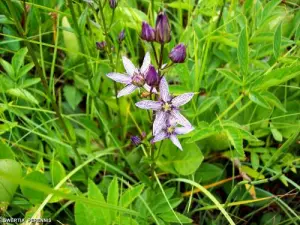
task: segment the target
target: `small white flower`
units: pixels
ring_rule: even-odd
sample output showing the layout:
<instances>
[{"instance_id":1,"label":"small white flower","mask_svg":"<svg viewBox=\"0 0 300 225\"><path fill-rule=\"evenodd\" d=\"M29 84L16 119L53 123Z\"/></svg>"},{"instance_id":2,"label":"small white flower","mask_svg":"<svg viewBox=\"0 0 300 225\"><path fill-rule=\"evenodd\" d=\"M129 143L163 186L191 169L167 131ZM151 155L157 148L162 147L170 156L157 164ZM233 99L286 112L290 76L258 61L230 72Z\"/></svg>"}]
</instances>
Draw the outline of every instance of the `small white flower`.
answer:
<instances>
[{"instance_id":1,"label":"small white flower","mask_svg":"<svg viewBox=\"0 0 300 225\"><path fill-rule=\"evenodd\" d=\"M160 141L167 138L171 140L173 144L177 146L180 150L183 150L181 145L176 135L185 134L190 132L195 129L192 127L177 127L177 123L175 120L171 119L171 120L166 122L162 127L160 130L154 137L151 141L153 143Z\"/></svg>"},{"instance_id":2,"label":"small white flower","mask_svg":"<svg viewBox=\"0 0 300 225\"><path fill-rule=\"evenodd\" d=\"M179 124L185 127L192 127L191 123L180 113L179 106L183 105L190 101L195 93L186 93L173 98L171 96L169 93L169 89L168 84L165 78L163 77L160 82L159 86L160 96L160 100L158 101L145 100L136 103L136 106L143 109L151 109L156 111L156 116L153 125L153 134L155 135L160 132L162 128L162 124L165 124L169 118L174 118L177 122Z\"/></svg>"},{"instance_id":3,"label":"small white flower","mask_svg":"<svg viewBox=\"0 0 300 225\"><path fill-rule=\"evenodd\" d=\"M144 87L149 93L151 89L151 87L145 83L145 74L151 62L151 60L149 52L147 52L144 58L141 68L136 68L130 60L124 56L122 58L123 64L126 71L126 74L122 74L120 73L114 72L107 74L107 78L108 77L113 80L120 83L126 84L125 88L119 91L118 95L117 96L118 98L122 96L127 95L131 93L137 89L141 87ZM152 92L157 92L154 90L152 90Z\"/></svg>"}]
</instances>

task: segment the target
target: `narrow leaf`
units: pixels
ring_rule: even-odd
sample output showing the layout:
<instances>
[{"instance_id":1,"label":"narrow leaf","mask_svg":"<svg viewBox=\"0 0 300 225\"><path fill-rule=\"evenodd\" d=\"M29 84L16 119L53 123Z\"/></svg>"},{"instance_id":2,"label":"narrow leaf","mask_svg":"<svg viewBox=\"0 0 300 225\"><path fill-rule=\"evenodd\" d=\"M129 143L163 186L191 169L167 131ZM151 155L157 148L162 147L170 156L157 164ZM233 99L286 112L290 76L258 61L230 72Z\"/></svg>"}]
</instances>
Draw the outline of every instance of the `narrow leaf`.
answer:
<instances>
[{"instance_id":1,"label":"narrow leaf","mask_svg":"<svg viewBox=\"0 0 300 225\"><path fill-rule=\"evenodd\" d=\"M237 55L238 55L238 59L240 66L241 71L245 77L246 74L247 76L248 68L249 59L248 52L248 42L247 31L247 27L245 27L241 32L239 37Z\"/></svg>"},{"instance_id":2,"label":"narrow leaf","mask_svg":"<svg viewBox=\"0 0 300 225\"><path fill-rule=\"evenodd\" d=\"M235 74L229 70L225 69L217 69L217 71L221 73L224 76L229 79L233 82L241 86L243 85L243 83L241 79Z\"/></svg>"},{"instance_id":3,"label":"narrow leaf","mask_svg":"<svg viewBox=\"0 0 300 225\"><path fill-rule=\"evenodd\" d=\"M276 59L279 57L281 44L282 28L282 24L280 23L276 30L274 34L274 41L273 46L275 60Z\"/></svg>"}]
</instances>

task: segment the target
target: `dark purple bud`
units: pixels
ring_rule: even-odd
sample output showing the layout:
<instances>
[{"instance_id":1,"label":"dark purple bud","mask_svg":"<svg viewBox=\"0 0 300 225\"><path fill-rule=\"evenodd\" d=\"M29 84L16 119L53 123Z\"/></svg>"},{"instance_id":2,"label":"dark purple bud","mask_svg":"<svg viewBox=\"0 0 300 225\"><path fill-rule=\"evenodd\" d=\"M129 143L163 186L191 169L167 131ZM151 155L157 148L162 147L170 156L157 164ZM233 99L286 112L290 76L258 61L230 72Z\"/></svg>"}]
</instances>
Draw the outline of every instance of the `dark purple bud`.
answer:
<instances>
[{"instance_id":1,"label":"dark purple bud","mask_svg":"<svg viewBox=\"0 0 300 225\"><path fill-rule=\"evenodd\" d=\"M96 42L96 48L99 50L104 50L106 46L106 42L104 41L100 42Z\"/></svg>"},{"instance_id":2,"label":"dark purple bud","mask_svg":"<svg viewBox=\"0 0 300 225\"><path fill-rule=\"evenodd\" d=\"M179 44L173 48L169 54L169 58L173 61L171 62L178 63L183 63L185 61L186 55L186 48L184 44L181 43Z\"/></svg>"},{"instance_id":3,"label":"dark purple bud","mask_svg":"<svg viewBox=\"0 0 300 225\"><path fill-rule=\"evenodd\" d=\"M109 0L109 4L112 9L115 9L117 6L117 0Z\"/></svg>"},{"instance_id":4,"label":"dark purple bud","mask_svg":"<svg viewBox=\"0 0 300 225\"><path fill-rule=\"evenodd\" d=\"M155 34L155 40L160 43L166 43L170 42L171 38L171 28L166 13L162 12L160 12L157 17L156 21Z\"/></svg>"},{"instance_id":5,"label":"dark purple bud","mask_svg":"<svg viewBox=\"0 0 300 225\"><path fill-rule=\"evenodd\" d=\"M155 31L147 22L143 21L142 23L142 27L141 38L146 41L151 42L155 40Z\"/></svg>"},{"instance_id":6,"label":"dark purple bud","mask_svg":"<svg viewBox=\"0 0 300 225\"><path fill-rule=\"evenodd\" d=\"M137 146L138 145L141 143L141 139L137 136L131 136L131 140L132 144Z\"/></svg>"},{"instance_id":7,"label":"dark purple bud","mask_svg":"<svg viewBox=\"0 0 300 225\"><path fill-rule=\"evenodd\" d=\"M152 65L151 64L146 72L145 76L146 78L146 82L149 86L153 87L158 85L159 81L159 76L154 66Z\"/></svg>"},{"instance_id":8,"label":"dark purple bud","mask_svg":"<svg viewBox=\"0 0 300 225\"><path fill-rule=\"evenodd\" d=\"M125 38L125 30L123 30L119 33L118 40L120 44Z\"/></svg>"}]
</instances>

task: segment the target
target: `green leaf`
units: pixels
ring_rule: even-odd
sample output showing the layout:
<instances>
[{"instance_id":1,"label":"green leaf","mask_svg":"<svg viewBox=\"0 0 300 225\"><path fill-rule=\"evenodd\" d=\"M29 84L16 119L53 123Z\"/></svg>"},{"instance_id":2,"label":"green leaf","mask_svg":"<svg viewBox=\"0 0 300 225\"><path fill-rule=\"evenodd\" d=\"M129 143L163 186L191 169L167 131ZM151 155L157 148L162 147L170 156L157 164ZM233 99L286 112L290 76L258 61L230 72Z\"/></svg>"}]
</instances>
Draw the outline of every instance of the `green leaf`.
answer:
<instances>
[{"instance_id":1,"label":"green leaf","mask_svg":"<svg viewBox=\"0 0 300 225\"><path fill-rule=\"evenodd\" d=\"M247 166L243 165L241 166L241 170L251 177L255 179L263 179L265 178L264 175L261 174L255 170Z\"/></svg>"},{"instance_id":2,"label":"green leaf","mask_svg":"<svg viewBox=\"0 0 300 225\"><path fill-rule=\"evenodd\" d=\"M260 164L259 161L259 156L256 152L252 150L251 153L251 164L254 170L257 170L258 169Z\"/></svg>"},{"instance_id":3,"label":"green leaf","mask_svg":"<svg viewBox=\"0 0 300 225\"><path fill-rule=\"evenodd\" d=\"M198 170L196 171L195 176L195 181L203 183L207 183L209 181L216 180L214 179L220 178L223 172L223 169L218 166L215 165L210 163L202 163Z\"/></svg>"},{"instance_id":4,"label":"green leaf","mask_svg":"<svg viewBox=\"0 0 300 225\"><path fill-rule=\"evenodd\" d=\"M47 196L47 194L41 191L36 190L28 187L24 185L21 185L21 189L22 193L26 199L27 198L31 203L36 204L38 204L44 201L44 200ZM23 179L26 181L30 181L35 183L39 183L39 184L48 186L48 181L46 177L45 178L45 174L39 171L34 171L30 173Z\"/></svg>"},{"instance_id":5,"label":"green leaf","mask_svg":"<svg viewBox=\"0 0 300 225\"><path fill-rule=\"evenodd\" d=\"M79 90L77 90L74 86L66 85L63 90L64 90L64 95L67 101L73 110L74 110L81 101L83 96L82 95Z\"/></svg>"},{"instance_id":6,"label":"green leaf","mask_svg":"<svg viewBox=\"0 0 300 225\"><path fill-rule=\"evenodd\" d=\"M157 161L157 165L164 171L169 172L174 174L189 175L194 173L201 164L204 158L201 151L198 146L194 143L182 143L183 151L178 150L177 147L172 144L171 141L165 141L162 145L161 150L161 154L158 159Z\"/></svg>"},{"instance_id":7,"label":"green leaf","mask_svg":"<svg viewBox=\"0 0 300 225\"><path fill-rule=\"evenodd\" d=\"M283 138L281 133L276 128L273 124L274 123L270 123L270 128L273 136L276 141L281 142L283 141Z\"/></svg>"},{"instance_id":8,"label":"green leaf","mask_svg":"<svg viewBox=\"0 0 300 225\"><path fill-rule=\"evenodd\" d=\"M0 173L1 171L0 178L0 203L3 202L10 202L13 196L17 189L18 185L19 184L13 183L5 178L8 177L12 177L17 181L21 179L22 177L22 169L19 163L11 159L0 159ZM3 174L4 176L1 175Z\"/></svg>"},{"instance_id":9,"label":"green leaf","mask_svg":"<svg viewBox=\"0 0 300 225\"><path fill-rule=\"evenodd\" d=\"M227 131L227 135L231 143L234 147L234 148L237 152L239 157L244 157L245 155L243 147L243 141L242 136L238 129L232 128L227 128L226 133Z\"/></svg>"},{"instance_id":10,"label":"green leaf","mask_svg":"<svg viewBox=\"0 0 300 225\"><path fill-rule=\"evenodd\" d=\"M0 59L0 64L1 64L3 68L6 72L9 77L13 79L15 78L15 72L13 68L10 63L9 63L3 59Z\"/></svg>"},{"instance_id":11,"label":"green leaf","mask_svg":"<svg viewBox=\"0 0 300 225\"><path fill-rule=\"evenodd\" d=\"M221 73L224 76L229 79L233 82L241 86L243 85L243 83L241 79L235 74L229 70L227 69L217 69L217 71Z\"/></svg>"},{"instance_id":12,"label":"green leaf","mask_svg":"<svg viewBox=\"0 0 300 225\"><path fill-rule=\"evenodd\" d=\"M282 28L282 24L280 23L277 28L274 34L274 41L273 46L274 56L276 60L279 57L281 44Z\"/></svg>"},{"instance_id":13,"label":"green leaf","mask_svg":"<svg viewBox=\"0 0 300 225\"><path fill-rule=\"evenodd\" d=\"M144 184L140 184L142 185L138 185L132 188L127 189L123 195L121 196L120 201L120 206L126 208L140 195L144 188Z\"/></svg>"},{"instance_id":14,"label":"green leaf","mask_svg":"<svg viewBox=\"0 0 300 225\"><path fill-rule=\"evenodd\" d=\"M23 81L23 82L18 85L21 89L29 87L40 82L40 78L30 78Z\"/></svg>"},{"instance_id":15,"label":"green leaf","mask_svg":"<svg viewBox=\"0 0 300 225\"><path fill-rule=\"evenodd\" d=\"M207 127L205 128L200 129L202 128L198 129L200 130L197 129L193 136L187 141L187 143L191 143L204 139L213 135L217 133L214 129L210 127Z\"/></svg>"},{"instance_id":16,"label":"green leaf","mask_svg":"<svg viewBox=\"0 0 300 225\"><path fill-rule=\"evenodd\" d=\"M276 69L270 72L264 76L262 80L259 80L257 87L259 89L266 89L272 86L278 85L296 77L300 75L300 65L294 65L296 66L292 66L283 68Z\"/></svg>"},{"instance_id":17,"label":"green leaf","mask_svg":"<svg viewBox=\"0 0 300 225\"><path fill-rule=\"evenodd\" d=\"M63 166L60 162L56 160L52 160L50 163L50 171L51 175L52 185L55 186L62 180L66 177L66 172Z\"/></svg>"},{"instance_id":18,"label":"green leaf","mask_svg":"<svg viewBox=\"0 0 300 225\"><path fill-rule=\"evenodd\" d=\"M256 92L250 92L249 95L249 99L253 102L265 108L270 109L270 108L267 102L262 95Z\"/></svg>"},{"instance_id":19,"label":"green leaf","mask_svg":"<svg viewBox=\"0 0 300 225\"><path fill-rule=\"evenodd\" d=\"M163 221L172 223L176 223L180 222L177 220L179 219L181 223L192 223L193 221L193 220L185 216L184 215L177 212L173 212L172 211L164 213L163 214L159 214L158 217L160 217ZM175 216L174 213L176 214Z\"/></svg>"},{"instance_id":20,"label":"green leaf","mask_svg":"<svg viewBox=\"0 0 300 225\"><path fill-rule=\"evenodd\" d=\"M117 207L119 198L119 193L118 180L116 176L115 176L111 182L108 188L107 203L109 204L116 205ZM111 220L114 221L117 215L117 211L115 210L110 210Z\"/></svg>"},{"instance_id":21,"label":"green leaf","mask_svg":"<svg viewBox=\"0 0 300 225\"><path fill-rule=\"evenodd\" d=\"M286 111L285 107L283 105L280 101L273 93L267 91L262 93L263 98L267 100L269 103L273 105L279 109L283 112L285 113Z\"/></svg>"},{"instance_id":22,"label":"green leaf","mask_svg":"<svg viewBox=\"0 0 300 225\"><path fill-rule=\"evenodd\" d=\"M25 47L23 48L22 48L16 52L12 59L12 66L16 74L18 74L18 72L21 67L24 63L24 59L28 51L26 47Z\"/></svg>"},{"instance_id":23,"label":"green leaf","mask_svg":"<svg viewBox=\"0 0 300 225\"><path fill-rule=\"evenodd\" d=\"M167 6L171 8L182 9L189 10L192 6L188 3L186 3L180 0L181 1L175 1L167 4Z\"/></svg>"},{"instance_id":24,"label":"green leaf","mask_svg":"<svg viewBox=\"0 0 300 225\"><path fill-rule=\"evenodd\" d=\"M0 125L0 134L2 134L6 132L11 131L14 127L18 125L18 123L16 122L9 122L7 121L1 124Z\"/></svg>"},{"instance_id":25,"label":"green leaf","mask_svg":"<svg viewBox=\"0 0 300 225\"><path fill-rule=\"evenodd\" d=\"M31 63L24 65L26 66L21 67L21 68L18 72L16 76L17 76L17 80L18 79L24 76L25 75L27 75L30 70L34 67L34 63L31 62Z\"/></svg>"},{"instance_id":26,"label":"green leaf","mask_svg":"<svg viewBox=\"0 0 300 225\"><path fill-rule=\"evenodd\" d=\"M215 105L216 103L219 99L219 97L207 97L209 98L205 98L205 99L198 108L196 114L197 115L199 115L206 111Z\"/></svg>"},{"instance_id":27,"label":"green leaf","mask_svg":"<svg viewBox=\"0 0 300 225\"><path fill-rule=\"evenodd\" d=\"M14 89L10 89L6 91L7 93L8 94L14 97L20 98L26 101L30 102L34 104L38 104L38 101L37 100L31 93L24 89L18 88L12 88Z\"/></svg>"},{"instance_id":28,"label":"green leaf","mask_svg":"<svg viewBox=\"0 0 300 225\"><path fill-rule=\"evenodd\" d=\"M248 47L248 40L247 27L243 28L239 36L238 46L237 53L238 59L240 66L241 71L245 77L246 74L247 76L249 60Z\"/></svg>"},{"instance_id":29,"label":"green leaf","mask_svg":"<svg viewBox=\"0 0 300 225\"><path fill-rule=\"evenodd\" d=\"M0 140L0 159L15 159L15 155L11 148L6 144L4 143Z\"/></svg>"}]
</instances>

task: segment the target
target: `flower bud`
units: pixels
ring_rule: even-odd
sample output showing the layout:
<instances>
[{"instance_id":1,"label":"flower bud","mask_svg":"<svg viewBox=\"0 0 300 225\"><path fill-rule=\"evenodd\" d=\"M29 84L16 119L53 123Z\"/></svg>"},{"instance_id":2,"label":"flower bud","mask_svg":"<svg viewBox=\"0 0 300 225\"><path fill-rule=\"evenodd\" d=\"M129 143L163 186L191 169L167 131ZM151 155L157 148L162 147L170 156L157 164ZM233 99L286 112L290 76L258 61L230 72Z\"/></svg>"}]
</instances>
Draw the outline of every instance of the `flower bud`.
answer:
<instances>
[{"instance_id":1,"label":"flower bud","mask_svg":"<svg viewBox=\"0 0 300 225\"><path fill-rule=\"evenodd\" d=\"M155 40L155 31L148 23L143 21L142 23L142 27L141 38L146 41L151 42Z\"/></svg>"},{"instance_id":2,"label":"flower bud","mask_svg":"<svg viewBox=\"0 0 300 225\"><path fill-rule=\"evenodd\" d=\"M179 44L173 48L169 54L169 58L173 61L171 62L178 63L183 63L185 61L186 55L186 48L184 44L181 43Z\"/></svg>"},{"instance_id":3,"label":"flower bud","mask_svg":"<svg viewBox=\"0 0 300 225\"><path fill-rule=\"evenodd\" d=\"M145 76L146 78L146 82L149 86L154 87L152 86L157 86L159 82L159 76L154 66L152 65L151 64L146 72Z\"/></svg>"},{"instance_id":4,"label":"flower bud","mask_svg":"<svg viewBox=\"0 0 300 225\"><path fill-rule=\"evenodd\" d=\"M131 136L131 140L132 144L137 146L138 145L141 143L141 139L137 136Z\"/></svg>"},{"instance_id":5,"label":"flower bud","mask_svg":"<svg viewBox=\"0 0 300 225\"><path fill-rule=\"evenodd\" d=\"M109 0L109 4L112 9L115 9L117 6L117 0Z\"/></svg>"},{"instance_id":6,"label":"flower bud","mask_svg":"<svg viewBox=\"0 0 300 225\"><path fill-rule=\"evenodd\" d=\"M104 41L100 42L96 42L96 48L99 50L104 50L106 46L106 42Z\"/></svg>"},{"instance_id":7,"label":"flower bud","mask_svg":"<svg viewBox=\"0 0 300 225\"><path fill-rule=\"evenodd\" d=\"M123 30L119 33L118 40L120 44L125 38L125 30Z\"/></svg>"},{"instance_id":8,"label":"flower bud","mask_svg":"<svg viewBox=\"0 0 300 225\"><path fill-rule=\"evenodd\" d=\"M155 36L155 40L161 44L170 42L171 38L171 28L166 13L162 12L160 12L157 17L156 21Z\"/></svg>"}]
</instances>

